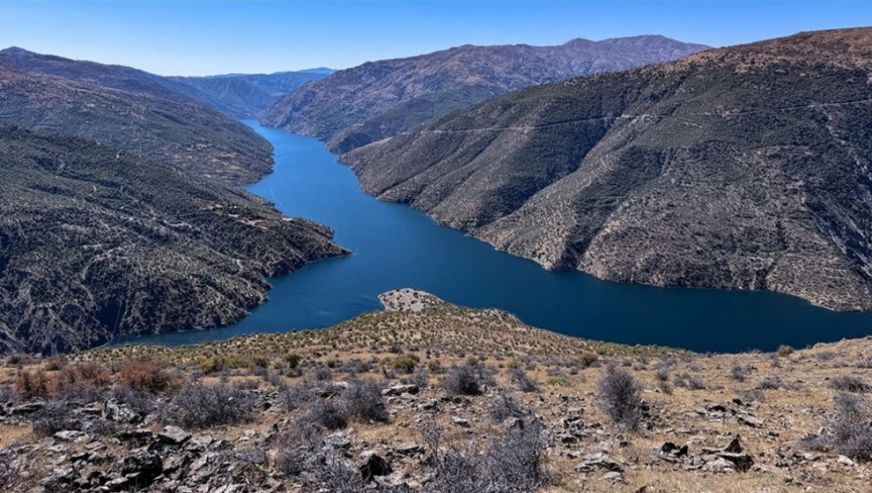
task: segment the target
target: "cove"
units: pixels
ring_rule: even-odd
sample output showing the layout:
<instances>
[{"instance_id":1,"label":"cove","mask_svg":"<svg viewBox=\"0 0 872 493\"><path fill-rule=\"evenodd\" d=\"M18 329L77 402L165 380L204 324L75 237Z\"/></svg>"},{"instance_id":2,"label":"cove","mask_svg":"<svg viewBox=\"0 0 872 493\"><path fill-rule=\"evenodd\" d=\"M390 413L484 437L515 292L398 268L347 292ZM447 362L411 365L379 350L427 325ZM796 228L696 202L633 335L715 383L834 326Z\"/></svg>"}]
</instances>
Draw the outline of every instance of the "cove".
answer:
<instances>
[{"instance_id":1,"label":"cove","mask_svg":"<svg viewBox=\"0 0 872 493\"><path fill-rule=\"evenodd\" d=\"M333 227L336 241L354 252L351 256L314 263L288 276L271 280L270 300L235 325L208 331L184 332L124 339L117 341L173 345L207 342L250 333L326 327L380 307L376 295L391 289L409 287L426 290L450 302L470 307L495 307L514 313L528 324L579 337L633 344L656 344L702 351L732 352L753 349L772 350L782 343L797 347L872 334L872 313L838 313L819 308L795 297L773 293L732 290L660 288L603 281L581 272L550 272L531 261L500 252L485 243L438 224L423 213L405 205L382 202L362 192L353 171L342 165L318 140L260 126L254 121L244 122L273 144L275 151L275 171L248 189L272 202L287 216L304 217Z\"/></svg>"}]
</instances>

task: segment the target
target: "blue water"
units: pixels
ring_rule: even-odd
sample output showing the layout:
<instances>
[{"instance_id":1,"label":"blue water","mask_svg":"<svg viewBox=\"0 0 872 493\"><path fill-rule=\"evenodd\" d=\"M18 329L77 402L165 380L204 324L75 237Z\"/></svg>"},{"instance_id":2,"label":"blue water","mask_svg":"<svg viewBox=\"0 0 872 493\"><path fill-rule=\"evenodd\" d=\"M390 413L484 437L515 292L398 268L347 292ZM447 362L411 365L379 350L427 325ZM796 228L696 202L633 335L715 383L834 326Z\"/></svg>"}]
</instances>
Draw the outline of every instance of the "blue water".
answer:
<instances>
[{"instance_id":1,"label":"blue water","mask_svg":"<svg viewBox=\"0 0 872 493\"><path fill-rule=\"evenodd\" d=\"M485 243L439 225L424 214L404 205L381 202L362 192L352 171L344 166L316 140L245 122L275 146L275 171L248 189L273 202L285 215L305 217L333 227L336 241L354 252L351 256L314 263L288 276L273 279L270 300L235 325L215 330L179 333L133 339L137 342L173 345L211 341L247 333L325 327L378 307L377 294L394 288L411 287L426 290L450 302L473 307L496 307L512 312L531 325L588 338L627 343L650 343L707 351L771 350L783 343L798 347L813 343L872 334L872 313L837 313L815 307L794 297L764 292L659 288L602 281L580 272L549 272L530 261L496 251Z\"/></svg>"}]
</instances>

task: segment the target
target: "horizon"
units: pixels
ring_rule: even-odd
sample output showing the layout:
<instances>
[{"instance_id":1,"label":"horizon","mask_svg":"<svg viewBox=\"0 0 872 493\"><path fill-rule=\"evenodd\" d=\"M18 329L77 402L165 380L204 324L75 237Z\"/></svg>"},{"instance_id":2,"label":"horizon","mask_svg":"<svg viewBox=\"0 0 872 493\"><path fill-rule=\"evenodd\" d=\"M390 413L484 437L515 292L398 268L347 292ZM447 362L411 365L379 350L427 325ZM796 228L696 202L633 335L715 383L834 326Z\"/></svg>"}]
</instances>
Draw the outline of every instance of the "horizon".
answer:
<instances>
[{"instance_id":1,"label":"horizon","mask_svg":"<svg viewBox=\"0 0 872 493\"><path fill-rule=\"evenodd\" d=\"M334 1L277 3L271 2L125 2L8 2L0 4L0 45L78 60L135 67L158 75L195 76L234 74L261 74L329 68L337 71L371 61L408 57L465 45L559 45L576 38L595 40L657 34L683 42L722 47L790 35L803 31L850 28L872 25L872 5L849 1L792 3L774 0L763 2L689 2L676 0L664 2L624 1L605 4L552 1L543 3L499 0L473 3L420 1L406 2L385 0L365 2Z\"/></svg>"}]
</instances>

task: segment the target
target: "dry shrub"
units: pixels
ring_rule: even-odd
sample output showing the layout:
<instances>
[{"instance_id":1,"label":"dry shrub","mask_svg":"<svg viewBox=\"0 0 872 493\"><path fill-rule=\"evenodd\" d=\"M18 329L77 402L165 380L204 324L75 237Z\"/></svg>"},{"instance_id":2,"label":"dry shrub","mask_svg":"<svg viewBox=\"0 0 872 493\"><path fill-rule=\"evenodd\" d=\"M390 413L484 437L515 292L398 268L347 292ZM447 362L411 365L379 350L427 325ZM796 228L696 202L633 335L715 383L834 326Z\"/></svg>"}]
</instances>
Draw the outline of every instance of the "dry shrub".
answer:
<instances>
[{"instance_id":1,"label":"dry shrub","mask_svg":"<svg viewBox=\"0 0 872 493\"><path fill-rule=\"evenodd\" d=\"M115 377L117 384L130 387L139 391L144 391L156 394L163 392L171 388L175 385L174 379L162 368L157 364L151 361L143 360L125 363L120 369Z\"/></svg>"},{"instance_id":2,"label":"dry shrub","mask_svg":"<svg viewBox=\"0 0 872 493\"><path fill-rule=\"evenodd\" d=\"M16 375L14 386L14 390L22 397L26 399L43 398L55 392L57 388L57 378L42 370L31 371L27 370L19 370Z\"/></svg>"}]
</instances>

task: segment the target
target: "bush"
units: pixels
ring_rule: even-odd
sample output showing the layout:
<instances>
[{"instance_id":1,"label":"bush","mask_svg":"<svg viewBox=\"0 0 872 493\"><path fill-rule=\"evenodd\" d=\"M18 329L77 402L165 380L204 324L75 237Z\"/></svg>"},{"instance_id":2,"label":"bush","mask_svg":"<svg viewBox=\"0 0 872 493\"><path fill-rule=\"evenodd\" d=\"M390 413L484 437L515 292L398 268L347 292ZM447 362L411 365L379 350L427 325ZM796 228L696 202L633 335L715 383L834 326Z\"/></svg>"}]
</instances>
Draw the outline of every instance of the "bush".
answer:
<instances>
[{"instance_id":1,"label":"bush","mask_svg":"<svg viewBox=\"0 0 872 493\"><path fill-rule=\"evenodd\" d=\"M419 359L417 355L411 354L407 354L405 355L399 356L393 359L390 365L392 369L399 370L409 374L413 372L417 366Z\"/></svg>"},{"instance_id":2,"label":"bush","mask_svg":"<svg viewBox=\"0 0 872 493\"><path fill-rule=\"evenodd\" d=\"M537 392L539 389L537 384L520 368L516 368L511 371L510 376L511 380L515 383L520 391L525 392Z\"/></svg>"},{"instance_id":3,"label":"bush","mask_svg":"<svg viewBox=\"0 0 872 493\"><path fill-rule=\"evenodd\" d=\"M830 383L832 389L842 392L865 393L872 391L872 386L868 385L862 380L853 376L837 376L832 379Z\"/></svg>"},{"instance_id":4,"label":"bush","mask_svg":"<svg viewBox=\"0 0 872 493\"><path fill-rule=\"evenodd\" d=\"M740 382L744 382L747 378L751 374L753 370L751 366L745 365L734 365L731 369L730 376L732 379Z\"/></svg>"},{"instance_id":5,"label":"bush","mask_svg":"<svg viewBox=\"0 0 872 493\"><path fill-rule=\"evenodd\" d=\"M771 375L759 381L756 388L760 390L775 390L783 388L785 386L782 380L776 375Z\"/></svg>"},{"instance_id":6,"label":"bush","mask_svg":"<svg viewBox=\"0 0 872 493\"><path fill-rule=\"evenodd\" d=\"M835 415L823 435L804 439L805 445L817 449L830 450L862 462L872 461L872 410L862 396L848 393L843 393L836 396L834 405L835 409Z\"/></svg>"},{"instance_id":7,"label":"bush","mask_svg":"<svg viewBox=\"0 0 872 493\"><path fill-rule=\"evenodd\" d=\"M506 433L505 437L493 441L485 452L481 455L474 449L461 450L457 449L441 450L439 446L440 432L430 430L425 436L435 470L435 477L428 487L428 492L437 493L520 492L535 491L547 483L549 476L546 469L546 442L543 432L544 428L540 422L535 420L529 420L522 426L513 428Z\"/></svg>"},{"instance_id":8,"label":"bush","mask_svg":"<svg viewBox=\"0 0 872 493\"><path fill-rule=\"evenodd\" d=\"M776 352L778 356L783 357L784 357L788 356L794 352L794 350L791 346L787 345L782 345L780 346L779 346Z\"/></svg>"},{"instance_id":9,"label":"bush","mask_svg":"<svg viewBox=\"0 0 872 493\"><path fill-rule=\"evenodd\" d=\"M389 417L382 394L382 387L372 382L364 382L358 381L352 383L350 387L344 391L342 395L347 413L350 418L362 421L373 421L386 422Z\"/></svg>"},{"instance_id":10,"label":"bush","mask_svg":"<svg viewBox=\"0 0 872 493\"><path fill-rule=\"evenodd\" d=\"M309 420L329 430L337 430L345 427L348 423L348 417L344 406L340 406L328 400L317 400L311 407L307 416Z\"/></svg>"},{"instance_id":11,"label":"bush","mask_svg":"<svg viewBox=\"0 0 872 493\"><path fill-rule=\"evenodd\" d=\"M41 435L50 436L59 431L68 430L78 430L81 424L74 413L73 408L69 403L63 400L55 400L54 399L46 402L43 408L37 412L31 417L33 432Z\"/></svg>"},{"instance_id":12,"label":"bush","mask_svg":"<svg viewBox=\"0 0 872 493\"><path fill-rule=\"evenodd\" d=\"M296 369L299 365L301 358L297 353L292 352L285 355L284 359L286 364L287 368L292 370Z\"/></svg>"},{"instance_id":13,"label":"bush","mask_svg":"<svg viewBox=\"0 0 872 493\"><path fill-rule=\"evenodd\" d=\"M500 423L511 417L522 417L528 414L528 411L515 401L511 396L505 395L501 395L496 400L490 409L490 415L493 420Z\"/></svg>"},{"instance_id":14,"label":"bush","mask_svg":"<svg viewBox=\"0 0 872 493\"><path fill-rule=\"evenodd\" d=\"M119 370L116 376L116 382L121 385L128 386L139 391L149 392L153 394L157 394L168 390L172 385L173 381L169 374L154 362L142 360L125 363Z\"/></svg>"},{"instance_id":15,"label":"bush","mask_svg":"<svg viewBox=\"0 0 872 493\"><path fill-rule=\"evenodd\" d=\"M158 402L154 395L145 390L138 390L126 385L122 385L113 389L113 396L117 402L125 405L141 417L149 414L157 409Z\"/></svg>"},{"instance_id":16,"label":"bush","mask_svg":"<svg viewBox=\"0 0 872 493\"><path fill-rule=\"evenodd\" d=\"M290 386L284 385L279 389L279 399L286 411L291 411L303 407L313 400L314 396L313 392L312 385L309 381L304 381L298 384Z\"/></svg>"},{"instance_id":17,"label":"bush","mask_svg":"<svg viewBox=\"0 0 872 493\"><path fill-rule=\"evenodd\" d=\"M166 422L189 428L201 428L233 424L250 421L255 417L254 408L256 404L256 398L252 393L237 385L231 386L223 382L215 385L206 385L199 383L194 383L186 386L177 393L164 409L162 419Z\"/></svg>"},{"instance_id":18,"label":"bush","mask_svg":"<svg viewBox=\"0 0 872 493\"><path fill-rule=\"evenodd\" d=\"M617 425L629 430L637 430L641 422L643 405L640 395L641 387L627 371L610 365L598 386L598 394L603 411Z\"/></svg>"},{"instance_id":19,"label":"bush","mask_svg":"<svg viewBox=\"0 0 872 493\"><path fill-rule=\"evenodd\" d=\"M691 390L702 390L706 389L706 385L702 381L688 373L682 373L675 376L674 381L674 385L678 387L682 387Z\"/></svg>"},{"instance_id":20,"label":"bush","mask_svg":"<svg viewBox=\"0 0 872 493\"><path fill-rule=\"evenodd\" d=\"M19 370L16 375L15 381L13 386L15 391L23 398L29 399L45 397L56 388L56 382L48 376L46 372L39 370L33 372L25 370Z\"/></svg>"},{"instance_id":21,"label":"bush","mask_svg":"<svg viewBox=\"0 0 872 493\"><path fill-rule=\"evenodd\" d=\"M451 395L468 395L470 396L482 394L482 378L479 367L467 364L463 366L455 366L450 369L443 379L442 384L444 389Z\"/></svg>"},{"instance_id":22,"label":"bush","mask_svg":"<svg viewBox=\"0 0 872 493\"><path fill-rule=\"evenodd\" d=\"M580 362L585 369L594 365L598 362L599 357L596 353L590 352L583 352L580 357Z\"/></svg>"}]
</instances>

